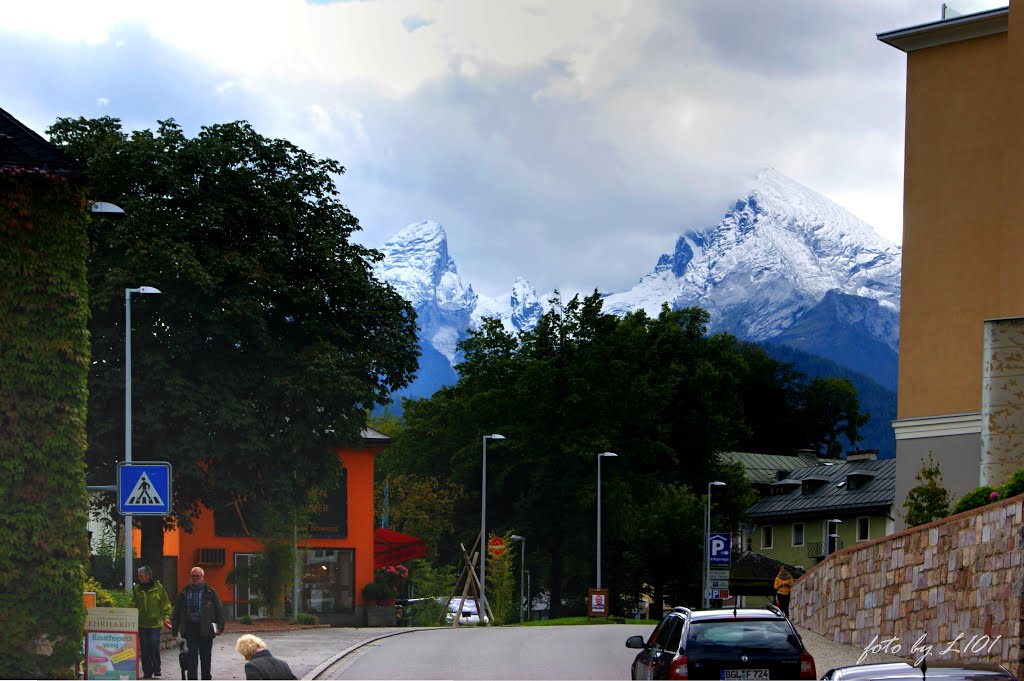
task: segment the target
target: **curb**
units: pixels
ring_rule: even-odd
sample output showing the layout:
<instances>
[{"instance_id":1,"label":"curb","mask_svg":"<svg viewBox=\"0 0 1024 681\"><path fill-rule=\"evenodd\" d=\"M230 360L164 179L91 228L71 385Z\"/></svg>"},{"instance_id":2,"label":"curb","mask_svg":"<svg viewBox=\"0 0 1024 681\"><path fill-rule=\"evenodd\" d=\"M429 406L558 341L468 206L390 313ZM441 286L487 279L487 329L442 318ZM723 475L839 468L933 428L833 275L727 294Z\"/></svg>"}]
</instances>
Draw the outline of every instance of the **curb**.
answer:
<instances>
[{"instance_id":1,"label":"curb","mask_svg":"<svg viewBox=\"0 0 1024 681\"><path fill-rule=\"evenodd\" d=\"M360 648L371 644L383 639L399 635L412 633L423 630L414 628L385 633L359 642L348 647L323 662L302 677L305 680L313 680L317 678L334 664L349 654Z\"/></svg>"}]
</instances>

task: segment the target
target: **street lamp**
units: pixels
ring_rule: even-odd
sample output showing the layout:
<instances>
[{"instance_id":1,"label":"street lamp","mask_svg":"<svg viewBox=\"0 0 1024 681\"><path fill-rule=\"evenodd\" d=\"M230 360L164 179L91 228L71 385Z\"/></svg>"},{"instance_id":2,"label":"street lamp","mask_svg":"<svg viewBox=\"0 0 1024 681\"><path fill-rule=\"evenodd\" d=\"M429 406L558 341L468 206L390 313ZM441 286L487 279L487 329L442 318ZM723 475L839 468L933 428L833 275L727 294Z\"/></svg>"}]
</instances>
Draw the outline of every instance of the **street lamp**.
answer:
<instances>
[{"instance_id":1,"label":"street lamp","mask_svg":"<svg viewBox=\"0 0 1024 681\"><path fill-rule=\"evenodd\" d=\"M523 623L523 613L525 606L524 591L525 581L524 583L525 571L525 546L526 538L523 536L513 534L511 537L512 540L522 542L521 551L521 568L520 585L521 589L520 606L520 623Z\"/></svg>"},{"instance_id":2,"label":"street lamp","mask_svg":"<svg viewBox=\"0 0 1024 681\"><path fill-rule=\"evenodd\" d=\"M838 549L838 525L844 522L840 519L830 519L827 521L826 536L826 555L830 555Z\"/></svg>"},{"instance_id":3,"label":"street lamp","mask_svg":"<svg viewBox=\"0 0 1024 681\"><path fill-rule=\"evenodd\" d=\"M708 482L707 504L705 516L704 558L704 577L702 585L702 602L704 610L709 607L708 586L710 579L709 537L711 530L710 518L711 516L711 488L714 486L725 486L726 483L719 481Z\"/></svg>"},{"instance_id":4,"label":"street lamp","mask_svg":"<svg viewBox=\"0 0 1024 681\"><path fill-rule=\"evenodd\" d=\"M617 457L618 455L613 452L603 452L597 454L597 553L597 581L596 588L601 589L601 459L605 457Z\"/></svg>"},{"instance_id":5,"label":"street lamp","mask_svg":"<svg viewBox=\"0 0 1024 681\"><path fill-rule=\"evenodd\" d=\"M125 462L129 464L132 460L131 422L131 392L132 388L131 373L131 293L150 294L158 294L162 291L150 286L142 286L138 288L125 288ZM129 593L132 589L132 562L133 558L132 543L132 515L125 515L125 591Z\"/></svg>"},{"instance_id":6,"label":"street lamp","mask_svg":"<svg viewBox=\"0 0 1024 681\"><path fill-rule=\"evenodd\" d=\"M485 570L487 554L486 513L487 445L487 440L504 440L505 436L495 433L482 436L482 468L481 505L480 564L479 568L480 594L481 621L483 621L483 616L487 611L485 595Z\"/></svg>"}]
</instances>

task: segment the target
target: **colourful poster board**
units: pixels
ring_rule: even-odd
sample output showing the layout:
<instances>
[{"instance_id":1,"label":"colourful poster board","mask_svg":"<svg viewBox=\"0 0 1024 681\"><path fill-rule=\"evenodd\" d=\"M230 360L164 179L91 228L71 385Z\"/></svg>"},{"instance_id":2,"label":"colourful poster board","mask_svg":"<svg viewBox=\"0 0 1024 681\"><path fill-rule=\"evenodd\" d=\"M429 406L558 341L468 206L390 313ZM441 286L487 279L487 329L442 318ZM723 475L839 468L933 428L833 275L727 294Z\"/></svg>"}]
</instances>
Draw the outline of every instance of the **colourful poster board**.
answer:
<instances>
[{"instance_id":1,"label":"colourful poster board","mask_svg":"<svg viewBox=\"0 0 1024 681\"><path fill-rule=\"evenodd\" d=\"M609 616L608 589L600 589L590 588L588 591L588 617L605 617Z\"/></svg>"},{"instance_id":2,"label":"colourful poster board","mask_svg":"<svg viewBox=\"0 0 1024 681\"><path fill-rule=\"evenodd\" d=\"M137 632L117 631L86 631L85 669L86 679L139 679L139 641Z\"/></svg>"}]
</instances>

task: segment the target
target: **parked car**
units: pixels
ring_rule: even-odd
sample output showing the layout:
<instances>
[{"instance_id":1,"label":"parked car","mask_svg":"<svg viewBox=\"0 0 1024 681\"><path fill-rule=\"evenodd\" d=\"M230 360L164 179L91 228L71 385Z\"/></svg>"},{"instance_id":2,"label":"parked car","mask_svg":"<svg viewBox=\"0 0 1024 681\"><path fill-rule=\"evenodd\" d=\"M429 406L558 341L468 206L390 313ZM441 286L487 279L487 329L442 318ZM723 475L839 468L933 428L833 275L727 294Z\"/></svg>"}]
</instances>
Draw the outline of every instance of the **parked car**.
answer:
<instances>
[{"instance_id":1,"label":"parked car","mask_svg":"<svg viewBox=\"0 0 1024 681\"><path fill-rule=\"evenodd\" d=\"M462 604L461 617L459 617L459 625L477 625L481 624L481 619L478 613L476 600L467 597L463 603L461 596L457 596L450 599L448 606L447 623L450 624L454 623L456 616L459 612L460 601ZM484 621L487 621L485 616Z\"/></svg>"},{"instance_id":2,"label":"parked car","mask_svg":"<svg viewBox=\"0 0 1024 681\"><path fill-rule=\"evenodd\" d=\"M1014 675L1001 665L994 663L939 660L930 662L925 658L919 667L907 662L864 664L831 669L822 676L822 680L837 681L892 681L932 679L943 681L1016 681Z\"/></svg>"},{"instance_id":3,"label":"parked car","mask_svg":"<svg viewBox=\"0 0 1024 681\"><path fill-rule=\"evenodd\" d=\"M693 610L677 607L663 617L646 642L639 634L626 640L626 647L639 650L631 669L631 679L817 679L815 664L794 627L777 607L765 608L733 608L713 610Z\"/></svg>"}]
</instances>

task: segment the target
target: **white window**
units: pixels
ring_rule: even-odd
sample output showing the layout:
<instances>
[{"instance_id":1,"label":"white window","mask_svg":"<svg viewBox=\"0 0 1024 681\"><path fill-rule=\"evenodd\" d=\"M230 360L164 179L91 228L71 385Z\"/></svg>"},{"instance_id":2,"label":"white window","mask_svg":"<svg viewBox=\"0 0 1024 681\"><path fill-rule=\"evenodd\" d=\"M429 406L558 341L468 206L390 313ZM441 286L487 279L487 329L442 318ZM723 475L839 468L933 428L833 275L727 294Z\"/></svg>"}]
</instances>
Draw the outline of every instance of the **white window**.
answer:
<instances>
[{"instance_id":1,"label":"white window","mask_svg":"<svg viewBox=\"0 0 1024 681\"><path fill-rule=\"evenodd\" d=\"M773 526L763 526L762 529L762 549L769 549L773 548Z\"/></svg>"},{"instance_id":2,"label":"white window","mask_svg":"<svg viewBox=\"0 0 1024 681\"><path fill-rule=\"evenodd\" d=\"M869 539L870 529L870 519L867 517L859 517L857 520L857 541L863 541Z\"/></svg>"},{"instance_id":3,"label":"white window","mask_svg":"<svg viewBox=\"0 0 1024 681\"><path fill-rule=\"evenodd\" d=\"M792 545L796 547L804 545L804 523L794 523L792 530Z\"/></svg>"}]
</instances>

